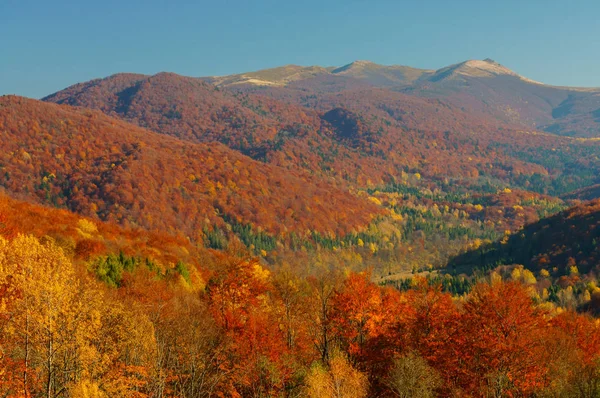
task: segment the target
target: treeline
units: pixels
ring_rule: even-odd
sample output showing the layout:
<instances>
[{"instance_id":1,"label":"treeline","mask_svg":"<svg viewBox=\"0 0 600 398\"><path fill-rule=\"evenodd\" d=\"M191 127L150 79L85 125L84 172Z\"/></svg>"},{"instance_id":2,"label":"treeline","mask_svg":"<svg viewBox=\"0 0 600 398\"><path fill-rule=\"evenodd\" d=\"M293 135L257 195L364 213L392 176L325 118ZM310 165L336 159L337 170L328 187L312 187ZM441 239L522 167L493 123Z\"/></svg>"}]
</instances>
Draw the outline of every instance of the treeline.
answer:
<instances>
[{"instance_id":1,"label":"treeline","mask_svg":"<svg viewBox=\"0 0 600 398\"><path fill-rule=\"evenodd\" d=\"M146 261L121 255L97 258L89 261L89 271L82 270L50 239L40 240L31 236L18 234L0 240L0 395L8 397L36 396L53 397L215 397L222 396L255 397L482 396L595 396L599 394L600 325L594 318L541 303L525 280L503 282L497 275L488 282L473 285L467 295L453 296L419 279L406 291L375 285L367 273L350 273L326 266L306 277L286 266L271 272L256 261L220 256L213 270L198 272L178 264L169 272L158 273ZM98 269L117 268L122 267L117 283L111 284Z\"/></svg>"}]
</instances>

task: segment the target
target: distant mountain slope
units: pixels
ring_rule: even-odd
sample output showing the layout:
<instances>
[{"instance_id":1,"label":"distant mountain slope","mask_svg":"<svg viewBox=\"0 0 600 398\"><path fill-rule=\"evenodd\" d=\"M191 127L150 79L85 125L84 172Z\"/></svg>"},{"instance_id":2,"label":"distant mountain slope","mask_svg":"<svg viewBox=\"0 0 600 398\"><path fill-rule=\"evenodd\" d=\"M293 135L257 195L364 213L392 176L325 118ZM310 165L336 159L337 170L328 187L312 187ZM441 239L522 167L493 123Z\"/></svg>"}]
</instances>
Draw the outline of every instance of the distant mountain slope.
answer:
<instances>
[{"instance_id":1,"label":"distant mountain slope","mask_svg":"<svg viewBox=\"0 0 600 398\"><path fill-rule=\"evenodd\" d=\"M96 79L86 82L79 83L69 87L69 92L62 91L52 96L53 102L64 103L69 103L69 98L79 98L84 97L87 107L92 108L99 108L103 110L108 110L114 108L120 108L125 105L130 94L131 90L125 91L147 78L147 75L127 73L122 73L112 76L110 80L104 79ZM106 93L110 93L110 97L106 98L107 103L104 101ZM102 97L103 101L99 101Z\"/></svg>"},{"instance_id":2,"label":"distant mountain slope","mask_svg":"<svg viewBox=\"0 0 600 398\"><path fill-rule=\"evenodd\" d=\"M343 109L356 115L372 134L362 135L370 139L361 147L371 149L371 158L383 153L387 155L387 164L393 163L407 165L410 169L428 176L491 176L515 183L521 188L555 195L596 183L600 146L600 141L593 139L575 139L539 132L515 123L502 122L482 109L478 111L471 108L461 107L447 99L427 98L418 97L382 88L349 89L334 93L322 93L291 85L287 87L245 88L244 92L266 96L304 106L326 114L333 109ZM533 174L539 174L533 181L523 181Z\"/></svg>"},{"instance_id":3,"label":"distant mountain slope","mask_svg":"<svg viewBox=\"0 0 600 398\"><path fill-rule=\"evenodd\" d=\"M85 107L100 110L111 116L118 116L126 120L161 133L202 142L220 141L239 150L252 142L273 138L275 130L301 124L315 130L320 128L319 114L310 108L325 112L349 100L362 105L365 112L372 101L379 101L375 106L396 120L400 126L411 129L423 128L444 130L469 129L490 125L490 120L437 100L424 99L370 86L357 86L334 93L321 93L317 95L305 86L298 87L292 83L285 87L274 86L264 88L252 86L256 91L249 90L245 92L222 90L197 78L186 77L170 73L160 73L153 76L129 75L114 75L106 78L72 86L44 98L44 101ZM350 67L339 74L353 72L358 67ZM491 125L496 126L500 124L492 120ZM428 119L436 119L428 121L429 126L423 126ZM309 80L298 80L301 85Z\"/></svg>"},{"instance_id":4,"label":"distant mountain slope","mask_svg":"<svg viewBox=\"0 0 600 398\"><path fill-rule=\"evenodd\" d=\"M562 135L578 137L600 137L600 90L592 90L588 91L578 91L569 93L568 97L552 110L552 120L541 126L546 131Z\"/></svg>"},{"instance_id":5,"label":"distant mountain slope","mask_svg":"<svg viewBox=\"0 0 600 398\"><path fill-rule=\"evenodd\" d=\"M597 102L596 96L600 90L559 87L543 84L524 77L490 59L482 61L472 60L441 69L403 90L407 93L429 97L443 98L458 106L485 113L511 123L520 123L531 128L543 129L554 134L584 137L593 137L600 136L600 124L591 117L579 118L596 109L593 104Z\"/></svg>"},{"instance_id":6,"label":"distant mountain slope","mask_svg":"<svg viewBox=\"0 0 600 398\"><path fill-rule=\"evenodd\" d=\"M202 234L202 228L223 224L225 219L231 223L249 224L274 234L296 233L302 236L312 231L328 234L343 234L363 228L380 209L369 201L358 198L319 179L258 162L218 144L195 144L160 135L93 111L62 106L16 97L1 97L0 105L0 185L15 196L70 209L81 214L123 224L173 232L180 231L195 239Z\"/></svg>"},{"instance_id":7,"label":"distant mountain slope","mask_svg":"<svg viewBox=\"0 0 600 398\"><path fill-rule=\"evenodd\" d=\"M579 137L600 137L600 89L591 89L553 86L541 83L522 76L497 62L490 59L480 60L469 60L433 71L397 65L386 66L367 61L357 61L341 67L332 68L289 66L236 75L205 79L220 86L238 89L275 88L294 88L311 91L316 93L335 92L376 87L399 90L412 95L443 99L472 113L483 114L504 122L542 130L556 134Z\"/></svg>"},{"instance_id":8,"label":"distant mountain slope","mask_svg":"<svg viewBox=\"0 0 600 398\"><path fill-rule=\"evenodd\" d=\"M408 85L425 76L430 75L434 71L408 67L410 66L395 65L387 66L378 64L368 61L362 61L358 60L339 68L332 70L331 73L338 76L347 76L366 81L374 86L383 87L388 87Z\"/></svg>"},{"instance_id":9,"label":"distant mountain slope","mask_svg":"<svg viewBox=\"0 0 600 398\"><path fill-rule=\"evenodd\" d=\"M292 82L317 76L330 74L330 70L319 66L306 67L295 65L287 65L285 66L267 69L254 72L249 72L241 74L219 77L218 76L205 78L203 79L217 86L230 86L243 84L247 84L269 86L284 86Z\"/></svg>"},{"instance_id":10,"label":"distant mountain slope","mask_svg":"<svg viewBox=\"0 0 600 398\"><path fill-rule=\"evenodd\" d=\"M527 226L521 231L517 232L504 241L484 246L474 251L459 255L450 262L449 269L454 269L458 272L468 272L476 268L490 269L503 264L521 264L533 270L546 269L557 276L573 273L569 267L576 265L580 273L600 272L600 199L576 206L558 214Z\"/></svg>"},{"instance_id":11,"label":"distant mountain slope","mask_svg":"<svg viewBox=\"0 0 600 398\"><path fill-rule=\"evenodd\" d=\"M296 81L284 86L236 86L235 90L220 89L199 79L163 73L154 76L118 75L68 88L44 100L94 108L158 132L194 142L220 142L255 159L289 169L318 175L343 186L345 181L359 188L392 182L403 172L418 173L430 179L453 177L472 179L483 177L492 178L506 184L543 193L558 194L589 185L598 162L597 154L600 142L576 141L549 134L543 135L523 132L521 125L503 122L482 110L476 111L436 98L424 98L370 85L346 87L340 91L324 91L308 79ZM334 120L324 116L336 108L360 125L360 133L349 137L343 134ZM500 69L506 78L521 80L495 65L491 71ZM351 77L343 77L354 82L361 80Z\"/></svg>"},{"instance_id":12,"label":"distant mountain slope","mask_svg":"<svg viewBox=\"0 0 600 398\"><path fill-rule=\"evenodd\" d=\"M295 65L291 65L240 74L218 77L207 77L203 79L220 87L229 87L242 85L283 87L300 82L318 79L323 83L331 85L340 85L343 81L356 80L354 84L358 85L363 82L373 86L388 87L407 85L424 76L433 73L432 71L398 65L385 66L368 61L358 60L341 67L329 67L311 66L307 67Z\"/></svg>"},{"instance_id":13,"label":"distant mountain slope","mask_svg":"<svg viewBox=\"0 0 600 398\"><path fill-rule=\"evenodd\" d=\"M249 141L261 141L273 135L276 128L282 125L303 122L311 117L306 111L295 109L288 111L289 105L275 103L265 98L239 98L228 92L221 92L218 88L199 79L181 76L170 73L160 73L153 76L129 75L116 74L107 78L76 85L44 98L44 101L85 107L99 110L111 116L116 116L138 125L161 133L199 142L225 142L237 147L242 147Z\"/></svg>"},{"instance_id":14,"label":"distant mountain slope","mask_svg":"<svg viewBox=\"0 0 600 398\"><path fill-rule=\"evenodd\" d=\"M201 80L172 74L163 73L153 76L130 79L130 86L120 83L129 76L116 75L97 81L71 87L45 98L46 101L92 108L158 132L195 142L220 142L254 158L288 168L308 170L312 173L340 176L363 185L366 180L381 181L391 165L397 173L399 167L416 166L420 157L416 151L426 151L427 138L418 136L414 131L406 133L406 129L449 130L459 126L466 129L485 124L485 120L475 119L463 111L442 104L438 101L412 97L379 89L343 92L332 96L323 95L314 97L312 108L303 107L294 100L276 97L280 92L270 96L221 90ZM364 131L370 138L351 147L335 133L336 128L320 114L339 107L351 107L356 117L365 118ZM391 162L374 154L389 150L390 145L395 145L397 154L390 154L401 158ZM368 115L373 112L385 120L374 120ZM287 88L275 88L283 90L285 95Z\"/></svg>"},{"instance_id":15,"label":"distant mountain slope","mask_svg":"<svg viewBox=\"0 0 600 398\"><path fill-rule=\"evenodd\" d=\"M543 84L522 76L491 59L487 59L483 60L470 60L446 67L438 70L429 76L427 76L425 80L435 82L447 79L456 79L470 77L485 77L489 78L501 76L510 76L529 83L538 84Z\"/></svg>"}]
</instances>

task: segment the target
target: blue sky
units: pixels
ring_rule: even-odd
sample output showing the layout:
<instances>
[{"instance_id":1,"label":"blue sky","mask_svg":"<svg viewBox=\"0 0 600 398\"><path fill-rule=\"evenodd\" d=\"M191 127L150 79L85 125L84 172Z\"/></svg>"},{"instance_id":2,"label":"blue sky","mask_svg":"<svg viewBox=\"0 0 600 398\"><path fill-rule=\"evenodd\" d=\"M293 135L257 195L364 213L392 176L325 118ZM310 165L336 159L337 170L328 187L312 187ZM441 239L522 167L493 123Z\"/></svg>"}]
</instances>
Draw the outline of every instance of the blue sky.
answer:
<instances>
[{"instance_id":1,"label":"blue sky","mask_svg":"<svg viewBox=\"0 0 600 398\"><path fill-rule=\"evenodd\" d=\"M312 65L343 65L360 58L383 64L399 64L434 69L465 60L491 58L532 79L556 85L600 86L600 2L583 0L522 0L518 1L456 0L405 1L401 0L335 0L271 1L231 0L209 1L108 0L98 1L0 0L0 94L16 94L38 98L75 83L120 72L154 73L168 71L191 76L223 75L289 64Z\"/></svg>"}]
</instances>

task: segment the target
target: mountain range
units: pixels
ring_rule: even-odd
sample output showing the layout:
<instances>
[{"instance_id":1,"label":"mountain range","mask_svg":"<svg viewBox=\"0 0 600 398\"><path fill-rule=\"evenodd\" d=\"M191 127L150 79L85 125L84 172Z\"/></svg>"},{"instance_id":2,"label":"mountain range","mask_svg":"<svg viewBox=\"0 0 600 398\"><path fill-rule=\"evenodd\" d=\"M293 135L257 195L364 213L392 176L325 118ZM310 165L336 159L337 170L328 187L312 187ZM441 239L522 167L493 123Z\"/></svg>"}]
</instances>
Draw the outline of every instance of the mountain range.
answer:
<instances>
[{"instance_id":1,"label":"mountain range","mask_svg":"<svg viewBox=\"0 0 600 398\"><path fill-rule=\"evenodd\" d=\"M293 65L223 77L186 77L171 73L148 75L123 73L70 86L39 101L11 96L0 100L0 122L4 152L0 160L0 185L15 198L68 209L81 215L136 228L165 231L220 250L238 241L255 253L280 253L317 247L356 252L382 276L415 267L443 267L450 257L470 248L475 241L493 240L583 200L597 198L600 170L600 90L549 86L521 76L491 59L467 61L436 70L380 65L363 60L340 67L306 67Z\"/></svg>"},{"instance_id":2,"label":"mountain range","mask_svg":"<svg viewBox=\"0 0 600 398\"><path fill-rule=\"evenodd\" d=\"M303 104L316 94L335 93L381 88L418 97L442 100L468 112L524 128L540 130L562 135L578 137L597 137L600 133L600 88L579 88L551 86L526 78L490 59L482 60L470 60L436 70L428 70L396 65L388 66L380 65L367 61L356 61L341 67L300 66L292 65L235 75L218 77L190 78L190 81L203 80L215 86L242 92L255 92ZM126 74L109 77L110 82L97 80L74 86L65 91L44 98L51 101L78 103L72 98L98 85L104 89L110 85L110 90L119 91L119 87L125 88L150 77L141 75ZM153 80L159 80L160 73Z\"/></svg>"},{"instance_id":3,"label":"mountain range","mask_svg":"<svg viewBox=\"0 0 600 398\"><path fill-rule=\"evenodd\" d=\"M290 66L223 78L192 78L166 73L150 76L121 74L76 85L44 98L44 101L92 108L160 133L195 142L219 142L254 159L289 169L301 170L361 186L385 184L402 170L416 172L434 179L444 174L454 177L471 177L475 174L514 180L517 176L538 174L544 179L564 178L566 167L577 168L577 173L595 166L596 157L586 158L585 152L596 146L595 133L581 127L573 137L564 137L559 131L545 132L530 125L535 118L540 125L550 121L577 120L576 124L588 120L585 116L575 115L582 106L566 106L563 101L597 97L597 91L550 87L527 79L490 60L469 61L433 72L399 67L385 67L359 60L342 68L326 68ZM573 147L568 161L556 159L556 149ZM581 188L593 181L573 181L560 190ZM381 77L395 75L395 83L377 84ZM588 100L586 108L594 108ZM528 189L526 180L520 185Z\"/></svg>"},{"instance_id":4,"label":"mountain range","mask_svg":"<svg viewBox=\"0 0 600 398\"><path fill-rule=\"evenodd\" d=\"M223 77L213 77L204 79L218 86L240 89L275 87L301 90L334 92L350 88L379 87L427 98L443 99L459 107L474 112L492 116L506 123L516 123L524 128L542 130L558 134L579 137L597 137L600 133L600 88L582 88L560 87L540 83L522 76L491 59L470 60L436 70L428 70L396 65L390 66L379 65L368 61L357 61L338 68L304 67L292 65L255 72Z\"/></svg>"}]
</instances>

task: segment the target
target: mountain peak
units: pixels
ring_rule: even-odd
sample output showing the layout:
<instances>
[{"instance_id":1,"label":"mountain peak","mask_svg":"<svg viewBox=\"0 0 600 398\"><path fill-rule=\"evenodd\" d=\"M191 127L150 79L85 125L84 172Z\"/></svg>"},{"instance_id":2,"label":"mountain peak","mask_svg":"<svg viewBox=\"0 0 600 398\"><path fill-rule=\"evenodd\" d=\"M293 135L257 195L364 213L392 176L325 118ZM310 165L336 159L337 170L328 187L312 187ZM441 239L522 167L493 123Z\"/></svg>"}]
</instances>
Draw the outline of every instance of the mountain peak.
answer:
<instances>
[{"instance_id":1,"label":"mountain peak","mask_svg":"<svg viewBox=\"0 0 600 398\"><path fill-rule=\"evenodd\" d=\"M356 60L352 62L351 65L356 66L360 66L375 65L375 63L371 61L367 60Z\"/></svg>"},{"instance_id":2,"label":"mountain peak","mask_svg":"<svg viewBox=\"0 0 600 398\"><path fill-rule=\"evenodd\" d=\"M500 64L488 58L484 60L469 60L462 63L458 65L456 69L464 74L473 75L489 74L498 75L507 75L516 76L518 74Z\"/></svg>"},{"instance_id":3,"label":"mountain peak","mask_svg":"<svg viewBox=\"0 0 600 398\"><path fill-rule=\"evenodd\" d=\"M328 74L329 72L326 68L318 66L302 66L291 64L283 66L265 69L257 71L225 76L215 76L204 79L209 82L218 86L230 86L246 84L260 86L284 86L289 83L323 74Z\"/></svg>"},{"instance_id":4,"label":"mountain peak","mask_svg":"<svg viewBox=\"0 0 600 398\"><path fill-rule=\"evenodd\" d=\"M531 83L541 84L518 74L510 69L495 61L489 58L482 60L469 60L440 69L434 74L433 79L438 80L459 76L476 77L486 77L509 76L515 77Z\"/></svg>"},{"instance_id":5,"label":"mountain peak","mask_svg":"<svg viewBox=\"0 0 600 398\"><path fill-rule=\"evenodd\" d=\"M380 66L368 60L358 60L351 62L351 63L335 69L331 73L336 74L351 70L359 70Z\"/></svg>"}]
</instances>

